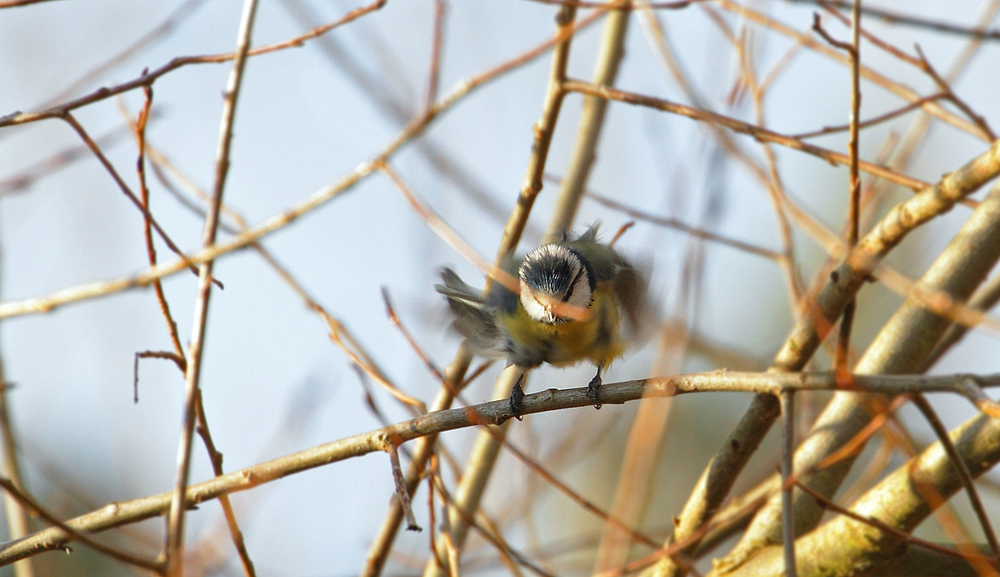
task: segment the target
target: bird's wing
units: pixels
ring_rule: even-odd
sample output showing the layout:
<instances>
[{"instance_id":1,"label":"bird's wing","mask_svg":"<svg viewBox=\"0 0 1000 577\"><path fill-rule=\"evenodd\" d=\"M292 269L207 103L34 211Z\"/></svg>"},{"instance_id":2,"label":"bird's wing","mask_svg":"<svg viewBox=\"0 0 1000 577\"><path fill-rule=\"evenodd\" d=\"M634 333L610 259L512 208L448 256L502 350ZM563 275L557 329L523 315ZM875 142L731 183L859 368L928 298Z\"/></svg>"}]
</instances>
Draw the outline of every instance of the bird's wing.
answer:
<instances>
[{"instance_id":1,"label":"bird's wing","mask_svg":"<svg viewBox=\"0 0 1000 577\"><path fill-rule=\"evenodd\" d=\"M465 337L468 346L473 353L489 358L505 358L504 336L494 321L495 307L487 302L479 291L461 280L453 270L446 268L441 273L444 284L435 285L436 290L446 298L455 318L453 325L456 330Z\"/></svg>"}]
</instances>

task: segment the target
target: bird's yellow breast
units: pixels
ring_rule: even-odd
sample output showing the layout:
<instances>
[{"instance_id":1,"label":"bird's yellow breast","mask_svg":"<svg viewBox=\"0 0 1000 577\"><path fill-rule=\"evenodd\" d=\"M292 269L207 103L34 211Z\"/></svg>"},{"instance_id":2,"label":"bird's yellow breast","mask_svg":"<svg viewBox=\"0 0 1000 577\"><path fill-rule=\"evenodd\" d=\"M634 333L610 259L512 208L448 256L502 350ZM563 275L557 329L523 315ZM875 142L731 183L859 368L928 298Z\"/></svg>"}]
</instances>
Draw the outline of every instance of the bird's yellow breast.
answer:
<instances>
[{"instance_id":1,"label":"bird's yellow breast","mask_svg":"<svg viewBox=\"0 0 1000 577\"><path fill-rule=\"evenodd\" d=\"M610 283L604 282L597 285L590 308L591 313L586 320L574 320L558 324L548 324L533 320L519 304L514 314L498 316L499 323L517 347L530 350L545 351L542 360L556 366L567 366L587 359L600 367L607 367L610 362L624 353L625 345L619 335L619 309Z\"/></svg>"}]
</instances>

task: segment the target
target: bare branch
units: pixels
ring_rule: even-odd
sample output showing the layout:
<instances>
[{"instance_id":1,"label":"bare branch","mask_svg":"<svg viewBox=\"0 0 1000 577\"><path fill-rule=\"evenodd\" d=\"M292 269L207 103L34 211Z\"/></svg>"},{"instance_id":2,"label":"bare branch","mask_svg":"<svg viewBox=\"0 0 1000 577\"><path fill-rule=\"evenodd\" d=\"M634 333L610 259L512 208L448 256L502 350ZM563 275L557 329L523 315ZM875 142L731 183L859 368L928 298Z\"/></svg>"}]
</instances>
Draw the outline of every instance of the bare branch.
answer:
<instances>
[{"instance_id":1,"label":"bare branch","mask_svg":"<svg viewBox=\"0 0 1000 577\"><path fill-rule=\"evenodd\" d=\"M285 477L346 459L384 450L385 443L390 441L403 442L462 428L501 424L512 418L509 403L504 399L461 408L434 412L384 428L334 441L217 477L188 487L185 502L188 507L231 493L247 490ZM783 390L837 390L839 385L834 373L748 373L714 371L652 379L602 384L602 403L613 405L636 401L646 397L658 397L701 392L755 392L779 396ZM173 493L166 492L142 498L112 504L67 522L69 526L79 531L97 532L159 516L168 513ZM964 395L968 375L924 376L856 375L856 383L860 390L889 394L948 392ZM574 408L593 407L585 387L562 390L550 389L524 396L524 415ZM48 529L0 547L0 566L45 551L60 547L73 538L58 529ZM1000 374L979 376L975 378L981 387L1000 387ZM970 470L984 470L991 463L983 461Z\"/></svg>"}]
</instances>

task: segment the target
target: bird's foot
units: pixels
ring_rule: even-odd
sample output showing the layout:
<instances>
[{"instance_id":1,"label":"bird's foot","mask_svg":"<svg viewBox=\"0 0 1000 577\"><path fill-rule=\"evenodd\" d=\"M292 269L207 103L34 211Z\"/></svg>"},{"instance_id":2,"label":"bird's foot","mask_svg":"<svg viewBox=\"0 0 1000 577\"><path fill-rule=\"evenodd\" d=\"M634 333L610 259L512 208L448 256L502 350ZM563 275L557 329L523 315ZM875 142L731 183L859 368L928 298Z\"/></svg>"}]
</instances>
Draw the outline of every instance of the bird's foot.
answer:
<instances>
[{"instance_id":1,"label":"bird's foot","mask_svg":"<svg viewBox=\"0 0 1000 577\"><path fill-rule=\"evenodd\" d=\"M599 370L598 372L589 383L586 394L589 399L593 401L595 409L601 409L601 404L599 396L599 388L603 382Z\"/></svg>"},{"instance_id":2,"label":"bird's foot","mask_svg":"<svg viewBox=\"0 0 1000 577\"><path fill-rule=\"evenodd\" d=\"M523 399L525 395L521 386L521 378L519 378L512 388L509 400L509 404L512 415L518 420L522 421Z\"/></svg>"}]
</instances>

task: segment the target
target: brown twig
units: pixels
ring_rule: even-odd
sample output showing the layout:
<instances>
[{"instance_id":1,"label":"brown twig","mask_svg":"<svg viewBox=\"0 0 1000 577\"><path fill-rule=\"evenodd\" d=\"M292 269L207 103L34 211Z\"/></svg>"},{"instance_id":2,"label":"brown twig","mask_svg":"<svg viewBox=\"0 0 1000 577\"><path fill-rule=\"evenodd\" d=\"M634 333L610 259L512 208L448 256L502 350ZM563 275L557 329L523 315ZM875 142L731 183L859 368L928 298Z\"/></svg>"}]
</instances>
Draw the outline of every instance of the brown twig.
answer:
<instances>
[{"instance_id":1,"label":"brown twig","mask_svg":"<svg viewBox=\"0 0 1000 577\"><path fill-rule=\"evenodd\" d=\"M864 121L858 122L857 125L860 128L866 128L877 125L912 111L919 108L926 102L947 98L947 95L943 93L936 93L912 102L902 107ZM851 124L845 124L843 125L829 126L815 131L789 135L793 138L803 139L846 131L850 130Z\"/></svg>"},{"instance_id":2,"label":"brown twig","mask_svg":"<svg viewBox=\"0 0 1000 577\"><path fill-rule=\"evenodd\" d=\"M592 191L588 190L586 195L602 205L625 214L633 218L668 228L677 230L698 238L723 245L777 262L783 261L784 257L781 253L705 230L691 226L677 219L657 216L633 207ZM559 180L553 176L547 175L547 179Z\"/></svg>"},{"instance_id":3,"label":"brown twig","mask_svg":"<svg viewBox=\"0 0 1000 577\"><path fill-rule=\"evenodd\" d=\"M837 449L820 460L811 468L801 472L799 476L804 477L813 472L831 467L854 458L863 450L868 440L872 437L890 421L891 415L904 405L910 401L909 397L899 396L887 405L879 403L874 410L870 410L870 421L851 438L845 442ZM852 375L852 379L858 376Z\"/></svg>"},{"instance_id":4,"label":"brown twig","mask_svg":"<svg viewBox=\"0 0 1000 577\"><path fill-rule=\"evenodd\" d=\"M504 439L497 437L499 442L503 442L504 448L510 452L528 468L573 501L583 509L595 515L605 522L628 534L634 540L644 544L653 549L657 549L660 545L656 540L628 525L621 520L611 515L587 499L558 479L545 467L514 445ZM484 426L482 430L496 433L493 429Z\"/></svg>"},{"instance_id":5,"label":"brown twig","mask_svg":"<svg viewBox=\"0 0 1000 577\"><path fill-rule=\"evenodd\" d=\"M396 488L397 496L402 504L407 524L407 530L412 531L419 532L423 529L418 525L413 513L410 496L407 490L400 464L397 445L391 441L386 444L385 451L389 454L393 479Z\"/></svg>"},{"instance_id":6,"label":"brown twig","mask_svg":"<svg viewBox=\"0 0 1000 577\"><path fill-rule=\"evenodd\" d=\"M96 143L71 113L67 112L62 117L78 134L95 155L114 180L120 189L126 196L142 213L147 222L154 228L170 249L182 259L187 259L182 250L174 243L124 181ZM187 267L193 272L198 273L192 263L186 262Z\"/></svg>"},{"instance_id":7,"label":"brown twig","mask_svg":"<svg viewBox=\"0 0 1000 577\"><path fill-rule=\"evenodd\" d=\"M719 5L727 11L733 12L790 38L810 49L839 62L849 64L848 58L836 50L817 41L809 35L798 31L742 4L729 0L718 0ZM861 66L860 71L861 76L870 81L911 102L922 98L915 91L907 86L892 80L869 67ZM926 102L922 108L929 114L959 129L969 133L987 142L987 137L976 125L958 117L934 102Z\"/></svg>"},{"instance_id":8,"label":"brown twig","mask_svg":"<svg viewBox=\"0 0 1000 577\"><path fill-rule=\"evenodd\" d=\"M413 193L400 176L387 162L380 162L377 167L387 176L405 198L408 203L428 226L433 231L466 260L488 275L494 280L500 282L510 290L519 291L518 281L513 277L500 269L481 255L449 226L424 202Z\"/></svg>"},{"instance_id":9,"label":"brown twig","mask_svg":"<svg viewBox=\"0 0 1000 577\"><path fill-rule=\"evenodd\" d=\"M205 415L197 410L201 404L200 381L209 302L211 293L214 260L209 260L199 265L199 278L190 345L188 350L183 424L178 447L176 478L168 521L167 539L165 545L168 577L182 577L184 569L184 521L192 442L196 419ZM215 244L224 189L230 163L229 159L236 106L250 47L250 39L257 8L257 0L245 0L239 26L235 56L225 92L211 203L204 227L203 246L208 247Z\"/></svg>"},{"instance_id":10,"label":"brown twig","mask_svg":"<svg viewBox=\"0 0 1000 577\"><path fill-rule=\"evenodd\" d=\"M401 396L404 403L418 414L426 412L426 408L423 403L402 393L386 380L383 373L348 330L339 322L330 317L326 312L273 256L260 243L252 243L252 247L304 301L307 307L319 314L330 330L330 337L355 362L353 366L362 377L362 385L365 386L364 375L369 374L378 382L392 393ZM227 498L221 501L228 527L248 575L253 575L254 569L245 548L242 535L236 523L234 514ZM207 422L203 415L203 408L199 398L199 425L197 430L204 438L217 476L223 474L220 454L216 451L208 433ZM178 174L204 201L210 202L210 198L181 173L162 155L157 154L157 167L161 162ZM239 213L223 206L222 210L235 220L239 228L230 228L230 233L236 233L247 228L245 221ZM183 204L197 214L205 216L203 211L180 194L169 181L164 181L168 188L180 199L184 200ZM390 424L378 409L366 387L366 398L376 415L386 427Z\"/></svg>"},{"instance_id":11,"label":"brown twig","mask_svg":"<svg viewBox=\"0 0 1000 577\"><path fill-rule=\"evenodd\" d=\"M832 45L846 51L850 58L851 84L851 101L850 105L848 149L849 153L849 198L847 248L852 251L856 247L859 235L861 183L859 169L859 126L861 99L860 74L860 40L861 0L855 0L851 23L851 43L839 42L830 37L823 28L818 14L814 14L813 29ZM856 299L852 298L845 307L840 323L840 329L834 357L834 367L845 379L850 377L849 355L851 334L856 307Z\"/></svg>"},{"instance_id":12,"label":"brown twig","mask_svg":"<svg viewBox=\"0 0 1000 577\"><path fill-rule=\"evenodd\" d=\"M50 97L41 107L45 108L54 105L60 101L71 96L79 89L103 74L144 50L152 47L157 41L166 37L170 34L185 20L194 15L206 0L187 0L179 5L159 24L119 53L89 70L56 94Z\"/></svg>"},{"instance_id":13,"label":"brown twig","mask_svg":"<svg viewBox=\"0 0 1000 577\"><path fill-rule=\"evenodd\" d=\"M929 61L917 43L914 47L918 54L920 59L920 66L935 82L945 93L948 99L964 112L991 140L996 140L996 136L986 120L983 116L977 113L962 99L955 94L946 80L940 76L933 66Z\"/></svg>"},{"instance_id":14,"label":"brown twig","mask_svg":"<svg viewBox=\"0 0 1000 577\"><path fill-rule=\"evenodd\" d=\"M1000 30L988 30L983 27L970 27L948 23L937 19L933 20L921 18L898 12L872 7L862 7L861 11L865 14L870 15L886 22L895 23L947 33L985 40L1000 40ZM842 0L789 0L795 2L816 4L822 6L832 6L844 9L853 9L853 3Z\"/></svg>"},{"instance_id":15,"label":"brown twig","mask_svg":"<svg viewBox=\"0 0 1000 577\"><path fill-rule=\"evenodd\" d=\"M945 177L934 186L897 205L860 241L858 246L839 267L826 277L826 283L811 302L807 313L798 321L773 361L772 371L797 371L803 368L822 343L846 305L892 248L923 223L949 210L960 200L973 192L1000 172L1000 142L996 142L987 152ZM725 498L742 469L778 416L778 404L773 395L758 394L708 467L704 471L681 513L678 531L685 534L707 523ZM777 521L773 499L768 506L773 520ZM670 568L661 564L656 567L656 575Z\"/></svg>"},{"instance_id":16,"label":"brown twig","mask_svg":"<svg viewBox=\"0 0 1000 577\"><path fill-rule=\"evenodd\" d=\"M791 201L784 188L778 167L778 161L773 147L770 142L760 141L760 147L766 160L766 172L762 167L758 177L764 185L775 213L778 231L782 246L781 260L777 261L784 274L787 287L792 319L797 319L801 316L802 288L802 281L797 269L795 254L795 243L792 231L791 219L802 223L804 213ZM714 10L706 6L702 6L703 10L728 39L738 55L741 66L741 81L748 85L752 95L757 124L765 127L765 86L758 84L751 53L745 42L746 38L739 39L730 29L727 22ZM715 131L725 145L727 151L735 151L736 147L724 130L715 126ZM744 153L736 155L745 164L751 163ZM811 226L802 226L807 233L811 233Z\"/></svg>"},{"instance_id":17,"label":"brown twig","mask_svg":"<svg viewBox=\"0 0 1000 577\"><path fill-rule=\"evenodd\" d=\"M425 113L437 99L440 80L440 66L441 62L445 20L447 13L447 5L446 0L435 0L434 24L433 28L431 56L422 109Z\"/></svg>"},{"instance_id":18,"label":"brown twig","mask_svg":"<svg viewBox=\"0 0 1000 577\"><path fill-rule=\"evenodd\" d=\"M246 577L256 577L255 566L250 558L242 532L237 522L234 510L228 495L220 495L219 500L230 537L235 547ZM196 431L201 438L204 444L213 468L213 472L217 477L224 474L222 453L218 451L211 435L205 410L203 398L200 387L197 391L196 408L197 420Z\"/></svg>"},{"instance_id":19,"label":"brown twig","mask_svg":"<svg viewBox=\"0 0 1000 577\"><path fill-rule=\"evenodd\" d=\"M133 378L134 398L134 404L139 402L138 388L139 376L139 360L145 358L151 358L167 360L174 362L183 373L186 369L186 361L183 356L173 352L167 351L154 351L149 350L136 352L134 356Z\"/></svg>"},{"instance_id":20,"label":"brown twig","mask_svg":"<svg viewBox=\"0 0 1000 577\"><path fill-rule=\"evenodd\" d=\"M605 119L608 102L600 98L584 96L574 143L557 196L549 224L542 242L547 243L556 241L571 229L583 197L587 182L596 158L596 153ZM600 50L595 62L592 82L598 85L614 86L624 54L630 12L612 10L606 15L600 43ZM561 92L564 76L558 79L560 85L550 85L550 90L556 89ZM610 7L619 2L613 1L605 5Z\"/></svg>"},{"instance_id":21,"label":"brown twig","mask_svg":"<svg viewBox=\"0 0 1000 577\"><path fill-rule=\"evenodd\" d=\"M993 308L1000 299L1000 275L995 275L976 291L968 303L968 308L974 311L985 312ZM955 323L945 334L936 345L934 350L929 354L923 368L920 372L925 372L935 365L937 361L965 336L969 328L965 323Z\"/></svg>"},{"instance_id":22,"label":"brown twig","mask_svg":"<svg viewBox=\"0 0 1000 577\"><path fill-rule=\"evenodd\" d=\"M651 108L722 126L741 134L746 134L758 140L771 142L812 155L831 163L848 165L850 161L849 156L806 143L800 139L780 134L765 128L737 120L723 115L657 98L597 85L582 80L568 80L563 84L567 91L593 95L608 99ZM915 191L925 190L930 184L907 176L886 167L862 161L859 164L860 169Z\"/></svg>"},{"instance_id":23,"label":"brown twig","mask_svg":"<svg viewBox=\"0 0 1000 577\"><path fill-rule=\"evenodd\" d=\"M964 460L949 437L948 431L937 415L936 412L923 394L917 394L912 397L914 403L921 412L930 425L942 446L955 466L964 486L972 507L983 531L994 557L1000 560L1000 545L974 483L972 475Z\"/></svg>"},{"instance_id":24,"label":"brown twig","mask_svg":"<svg viewBox=\"0 0 1000 577\"><path fill-rule=\"evenodd\" d=\"M42 160L24 167L19 171L0 180L0 198L19 193L26 193L31 186L43 178L53 175L73 162L82 159L92 151L85 143L74 146L68 147ZM100 148L104 149L131 135L133 131L130 127L120 126L94 139ZM159 116L155 110L150 113L148 120L154 120Z\"/></svg>"},{"instance_id":25,"label":"brown twig","mask_svg":"<svg viewBox=\"0 0 1000 577\"><path fill-rule=\"evenodd\" d=\"M152 234L149 189L147 184L145 167L146 161L146 128L153 100L153 91L151 86L144 86L143 91L145 99L144 105L133 126L138 148L137 173L142 205L144 209L144 225L143 229L149 265L154 268L158 262ZM172 316L160 279L152 282L161 313L167 325L168 331L174 350L174 361L178 363L182 373L186 370L186 362L176 323ZM136 382L138 378L138 353L136 359ZM138 398L136 386L136 403Z\"/></svg>"},{"instance_id":26,"label":"brown twig","mask_svg":"<svg viewBox=\"0 0 1000 577\"><path fill-rule=\"evenodd\" d=\"M347 191L377 170L378 162L389 159L403 146L422 133L436 119L479 87L517 69L543 54L555 44L595 21L601 13L595 13L560 31L554 37L519 55L483 72L461 81L425 114L413 120L389 142L387 146L371 160L361 163L340 180L315 192L291 208L275 215L237 235L228 242L200 250L186 259L160 265L139 274L72 287L44 296L16 302L0 303L0 319L12 316L48 312L59 306L105 296L128 289L146 287L155 279L175 274L188 263L198 264L252 245L264 236L290 224L298 218ZM525 215L519 212L513 222L520 222L520 225L509 224L499 252L513 251L525 225Z\"/></svg>"},{"instance_id":27,"label":"brown twig","mask_svg":"<svg viewBox=\"0 0 1000 577\"><path fill-rule=\"evenodd\" d=\"M995 334L1000 334L1000 320L994 318L976 307L970 306L946 291L933 289L905 276L884 263L878 267L873 275L879 282L897 294L911 298L919 302L928 310L966 329L975 328Z\"/></svg>"},{"instance_id":28,"label":"brown twig","mask_svg":"<svg viewBox=\"0 0 1000 577\"><path fill-rule=\"evenodd\" d=\"M875 518L865 517L838 505L802 483L795 481L795 485L815 499L820 506L882 531L890 533L904 542L970 561L976 560L995 567L1000 565L1000 560L982 555L971 555L950 549L922 539L917 538L904 531L902 531Z\"/></svg>"},{"instance_id":29,"label":"brown twig","mask_svg":"<svg viewBox=\"0 0 1000 577\"><path fill-rule=\"evenodd\" d=\"M406 328L401 323L391 303L387 288L383 286L381 290L383 301L386 307L387 315L392 323L401 333L424 364L427 369L442 385L448 384L443 374L430 359ZM457 391L453 393L457 395Z\"/></svg>"},{"instance_id":30,"label":"brown twig","mask_svg":"<svg viewBox=\"0 0 1000 577\"><path fill-rule=\"evenodd\" d=\"M456 501L446 488L439 474L432 477L436 489L449 510L456 511L465 524L477 531L504 556L511 559L541 577L555 577L553 574L533 563L524 555L510 547L500 535L484 527L475 519L473 515L456 507ZM434 568L439 571L448 569L451 576L459 576L458 551L451 536L452 529L449 515L445 513L442 517L442 530L439 541L444 541L446 550L444 554L449 559L446 567L435 562L444 560L440 558L441 550L432 553L430 562L435 563Z\"/></svg>"},{"instance_id":31,"label":"brown twig","mask_svg":"<svg viewBox=\"0 0 1000 577\"><path fill-rule=\"evenodd\" d=\"M224 54L178 57L158 68L133 80L110 87L103 87L89 94L65 103L30 113L16 112L0 117L0 127L37 121L50 118L63 118L71 111L122 93L153 84L158 78L177 69L190 64L221 63L233 60L239 55L234 52ZM353 10L337 21L321 26L288 40L247 50L247 56L255 56L285 49L302 46L305 41L315 38L335 28L381 8L388 0L377 0L370 5Z\"/></svg>"},{"instance_id":32,"label":"brown twig","mask_svg":"<svg viewBox=\"0 0 1000 577\"><path fill-rule=\"evenodd\" d=\"M664 9L668 10L683 9L695 4L709 0L683 0L671 2L660 2L646 3L623 1L625 2L614 2L575 0L529 0L537 3L555 5L578 8L595 8L618 11L628 11L646 9Z\"/></svg>"},{"instance_id":33,"label":"brown twig","mask_svg":"<svg viewBox=\"0 0 1000 577\"><path fill-rule=\"evenodd\" d=\"M54 0L0 0L0 9L5 8L18 7L25 6L38 3L53 1Z\"/></svg>"},{"instance_id":34,"label":"brown twig","mask_svg":"<svg viewBox=\"0 0 1000 577\"><path fill-rule=\"evenodd\" d=\"M100 543L85 533L70 526L38 504L36 500L21 489L9 479L0 477L0 486L22 506L26 508L72 538L105 555L128 564L146 569L160 575L165 574L166 565L161 561L143 558L117 548Z\"/></svg>"},{"instance_id":35,"label":"brown twig","mask_svg":"<svg viewBox=\"0 0 1000 577\"><path fill-rule=\"evenodd\" d=\"M874 35L861 28L860 34L873 44L899 59L919 69L931 77L943 92L945 98L951 101L969 117L990 140L995 140L996 136L983 116L974 112L971 107L952 90L947 80L940 76L924 55L918 43L914 47L918 54L917 58L891 45ZM846 21L845 17L828 4L820 2L828 12L842 21ZM818 15L815 15L816 23L813 27L826 38L830 38L818 26Z\"/></svg>"}]
</instances>

